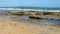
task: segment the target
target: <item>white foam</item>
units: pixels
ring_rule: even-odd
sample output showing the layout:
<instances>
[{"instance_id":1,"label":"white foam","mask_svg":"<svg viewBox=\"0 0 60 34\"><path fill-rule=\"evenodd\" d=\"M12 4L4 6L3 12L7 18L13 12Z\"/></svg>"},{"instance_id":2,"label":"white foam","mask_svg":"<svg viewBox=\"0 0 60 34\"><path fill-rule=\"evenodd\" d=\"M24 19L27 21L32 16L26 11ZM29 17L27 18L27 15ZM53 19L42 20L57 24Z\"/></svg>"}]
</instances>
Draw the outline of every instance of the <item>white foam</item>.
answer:
<instances>
[{"instance_id":1,"label":"white foam","mask_svg":"<svg viewBox=\"0 0 60 34\"><path fill-rule=\"evenodd\" d=\"M41 11L52 12L60 12L59 10L42 10L30 9L26 9L14 8L0 8L0 10L19 10L30 11Z\"/></svg>"}]
</instances>

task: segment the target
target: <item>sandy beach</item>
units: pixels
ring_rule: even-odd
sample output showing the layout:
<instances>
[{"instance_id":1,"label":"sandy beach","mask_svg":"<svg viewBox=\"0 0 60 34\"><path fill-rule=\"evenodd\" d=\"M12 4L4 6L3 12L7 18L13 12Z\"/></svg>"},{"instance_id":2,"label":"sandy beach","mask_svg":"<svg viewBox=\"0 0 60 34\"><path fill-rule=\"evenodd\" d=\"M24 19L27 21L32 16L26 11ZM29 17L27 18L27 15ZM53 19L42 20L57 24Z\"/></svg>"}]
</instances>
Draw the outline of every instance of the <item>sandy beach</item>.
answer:
<instances>
[{"instance_id":1,"label":"sandy beach","mask_svg":"<svg viewBox=\"0 0 60 34\"><path fill-rule=\"evenodd\" d=\"M48 24L43 25L39 25L28 23L24 23L20 22L18 23L9 19L9 20L4 18L3 19L1 15L0 17L0 34L60 34L60 27L56 26L58 25L53 25L46 23Z\"/></svg>"}]
</instances>

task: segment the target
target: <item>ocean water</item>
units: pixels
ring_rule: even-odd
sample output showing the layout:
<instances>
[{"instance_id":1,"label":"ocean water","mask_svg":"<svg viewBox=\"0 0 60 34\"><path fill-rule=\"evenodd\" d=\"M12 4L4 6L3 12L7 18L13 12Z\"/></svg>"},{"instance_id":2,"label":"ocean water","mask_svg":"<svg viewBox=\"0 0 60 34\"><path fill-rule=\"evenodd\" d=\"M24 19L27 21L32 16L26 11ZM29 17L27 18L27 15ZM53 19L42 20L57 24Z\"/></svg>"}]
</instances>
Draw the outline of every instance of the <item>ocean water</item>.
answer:
<instances>
[{"instance_id":1,"label":"ocean water","mask_svg":"<svg viewBox=\"0 0 60 34\"><path fill-rule=\"evenodd\" d=\"M25 6L22 6L18 7L0 7L1 8L12 8L16 9L14 8L26 9L34 9L41 10L39 9L44 10L60 10L60 8L58 7L31 7Z\"/></svg>"},{"instance_id":2,"label":"ocean water","mask_svg":"<svg viewBox=\"0 0 60 34\"><path fill-rule=\"evenodd\" d=\"M17 8L26 9L31 9L42 10L60 10L60 8L52 8L46 7L48 8L44 7L19 7Z\"/></svg>"},{"instance_id":3,"label":"ocean water","mask_svg":"<svg viewBox=\"0 0 60 34\"><path fill-rule=\"evenodd\" d=\"M46 7L30 7L23 6L19 7L0 7L0 11L3 10L30 10L41 11L53 11L51 12L56 11L54 12L59 11L60 13L60 8L56 8Z\"/></svg>"}]
</instances>

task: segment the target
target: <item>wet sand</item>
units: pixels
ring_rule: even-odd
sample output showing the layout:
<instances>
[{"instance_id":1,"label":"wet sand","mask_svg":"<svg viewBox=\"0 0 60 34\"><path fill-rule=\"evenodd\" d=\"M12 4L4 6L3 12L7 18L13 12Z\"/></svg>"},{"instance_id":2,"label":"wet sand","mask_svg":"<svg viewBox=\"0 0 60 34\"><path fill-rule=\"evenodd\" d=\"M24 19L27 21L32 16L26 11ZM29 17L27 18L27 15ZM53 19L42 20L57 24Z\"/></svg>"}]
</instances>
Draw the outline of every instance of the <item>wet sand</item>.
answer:
<instances>
[{"instance_id":1,"label":"wet sand","mask_svg":"<svg viewBox=\"0 0 60 34\"><path fill-rule=\"evenodd\" d=\"M25 23L21 21L22 22L13 21L12 18L11 20L9 16L5 17L1 15L0 18L0 34L60 34L60 27L59 27L56 25L47 23L42 25L43 24L39 25L38 25L30 23ZM19 20L25 20L21 18L20 18Z\"/></svg>"}]
</instances>

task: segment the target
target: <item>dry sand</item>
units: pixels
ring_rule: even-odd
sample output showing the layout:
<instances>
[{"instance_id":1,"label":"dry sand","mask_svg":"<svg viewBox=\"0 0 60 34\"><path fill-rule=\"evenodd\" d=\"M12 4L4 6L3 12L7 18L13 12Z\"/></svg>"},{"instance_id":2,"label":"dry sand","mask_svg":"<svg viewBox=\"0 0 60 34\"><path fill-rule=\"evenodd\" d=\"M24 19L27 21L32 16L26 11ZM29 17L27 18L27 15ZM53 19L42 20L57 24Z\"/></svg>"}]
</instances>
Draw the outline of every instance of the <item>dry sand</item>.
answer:
<instances>
[{"instance_id":1,"label":"dry sand","mask_svg":"<svg viewBox=\"0 0 60 34\"><path fill-rule=\"evenodd\" d=\"M5 20L1 18L0 21L0 34L60 34L60 27L58 27L51 25L47 24L43 25L38 26L40 25L31 24L19 23L13 22L15 21Z\"/></svg>"}]
</instances>

